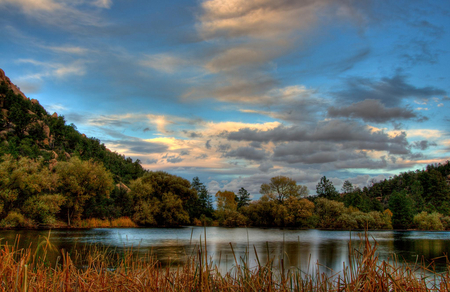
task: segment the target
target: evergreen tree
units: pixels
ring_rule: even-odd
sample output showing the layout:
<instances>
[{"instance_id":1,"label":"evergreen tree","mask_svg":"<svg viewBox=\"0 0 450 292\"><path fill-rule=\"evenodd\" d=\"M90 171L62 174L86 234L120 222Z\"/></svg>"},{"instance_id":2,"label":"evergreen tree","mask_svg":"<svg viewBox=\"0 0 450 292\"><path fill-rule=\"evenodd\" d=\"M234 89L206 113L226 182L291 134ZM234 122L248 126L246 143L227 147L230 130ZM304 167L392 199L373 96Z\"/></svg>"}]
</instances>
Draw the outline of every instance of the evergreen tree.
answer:
<instances>
[{"instance_id":1,"label":"evergreen tree","mask_svg":"<svg viewBox=\"0 0 450 292\"><path fill-rule=\"evenodd\" d=\"M238 192L238 194L236 197L238 211L241 207L248 206L251 200L250 198L250 194L245 188L241 187Z\"/></svg>"},{"instance_id":2,"label":"evergreen tree","mask_svg":"<svg viewBox=\"0 0 450 292\"><path fill-rule=\"evenodd\" d=\"M325 198L331 200L340 200L340 198L339 194L334 186L331 181L326 178L326 176L323 176L320 181L317 185L316 187L316 191L319 197Z\"/></svg>"}]
</instances>

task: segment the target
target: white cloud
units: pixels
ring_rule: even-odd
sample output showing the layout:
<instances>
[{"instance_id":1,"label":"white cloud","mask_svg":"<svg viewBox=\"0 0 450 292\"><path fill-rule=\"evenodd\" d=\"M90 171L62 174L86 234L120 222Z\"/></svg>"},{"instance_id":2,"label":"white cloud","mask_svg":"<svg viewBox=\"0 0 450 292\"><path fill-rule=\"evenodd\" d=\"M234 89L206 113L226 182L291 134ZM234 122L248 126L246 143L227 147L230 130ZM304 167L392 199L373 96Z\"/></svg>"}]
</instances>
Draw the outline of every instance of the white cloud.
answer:
<instances>
[{"instance_id":1,"label":"white cloud","mask_svg":"<svg viewBox=\"0 0 450 292\"><path fill-rule=\"evenodd\" d=\"M44 46L44 48L48 49L55 52L60 53L76 54L80 55L88 53L91 50L82 47L74 46Z\"/></svg>"},{"instance_id":2,"label":"white cloud","mask_svg":"<svg viewBox=\"0 0 450 292\"><path fill-rule=\"evenodd\" d=\"M78 60L70 63L65 64L57 63L51 63L43 62L31 59L20 59L16 62L21 63L25 63L34 65L42 69L39 73L20 77L23 79L41 79L52 76L59 78L64 78L68 76L76 75L78 76L82 76L86 74L86 68L85 64L86 62L82 60Z\"/></svg>"},{"instance_id":3,"label":"white cloud","mask_svg":"<svg viewBox=\"0 0 450 292\"><path fill-rule=\"evenodd\" d=\"M107 8L109 9L112 5L112 0L95 0L93 4L98 7L103 8Z\"/></svg>"},{"instance_id":4,"label":"white cloud","mask_svg":"<svg viewBox=\"0 0 450 292\"><path fill-rule=\"evenodd\" d=\"M140 61L140 65L154 69L160 71L171 74L176 72L176 71L181 69L189 64L189 61L169 54L164 53L162 54L147 55L144 59Z\"/></svg>"}]
</instances>

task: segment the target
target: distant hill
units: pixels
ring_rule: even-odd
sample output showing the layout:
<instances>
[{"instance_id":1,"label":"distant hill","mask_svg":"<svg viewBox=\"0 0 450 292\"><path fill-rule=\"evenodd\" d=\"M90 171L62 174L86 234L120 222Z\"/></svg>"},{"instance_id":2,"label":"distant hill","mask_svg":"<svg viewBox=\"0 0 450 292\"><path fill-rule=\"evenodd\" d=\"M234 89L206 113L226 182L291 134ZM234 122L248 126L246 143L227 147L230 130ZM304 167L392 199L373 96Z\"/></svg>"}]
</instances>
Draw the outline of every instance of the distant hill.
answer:
<instances>
[{"instance_id":1,"label":"distant hill","mask_svg":"<svg viewBox=\"0 0 450 292\"><path fill-rule=\"evenodd\" d=\"M67 125L64 117L54 113L50 114L40 105L38 100L28 98L5 74L0 68L0 156L10 154L16 157L20 156L34 158L42 157L49 164L54 165L61 161L67 161L71 156L76 156L83 160L93 159L100 162L111 172L116 183L121 182L127 184L132 180L142 176L145 172L139 160L133 160L108 149L97 138L89 138L78 132L74 124Z\"/></svg>"}]
</instances>

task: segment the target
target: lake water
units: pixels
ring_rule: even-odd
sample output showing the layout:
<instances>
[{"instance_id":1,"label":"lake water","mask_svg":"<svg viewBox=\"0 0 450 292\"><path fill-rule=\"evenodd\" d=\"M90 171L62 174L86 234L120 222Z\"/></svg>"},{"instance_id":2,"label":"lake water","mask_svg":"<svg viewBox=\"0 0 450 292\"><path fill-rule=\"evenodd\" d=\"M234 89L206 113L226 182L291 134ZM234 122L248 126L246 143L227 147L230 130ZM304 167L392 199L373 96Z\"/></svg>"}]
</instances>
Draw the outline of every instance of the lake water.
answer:
<instances>
[{"instance_id":1,"label":"lake water","mask_svg":"<svg viewBox=\"0 0 450 292\"><path fill-rule=\"evenodd\" d=\"M256 253L262 265L269 260L273 261L273 267L279 267L282 258L285 267L299 268L306 272L314 270L316 262L335 271L342 270L343 262L347 262L349 249L348 244L351 236L353 247L358 247L360 234L365 232L306 230L244 228L198 227L185 227L183 228L115 228L51 230L50 241L59 250L74 251L93 244L103 245L119 253L131 248L135 252L143 254L151 252L165 265L172 265L184 262L188 256L195 253L201 241L203 246L206 231L206 245L208 254L211 258L223 271L231 269L235 264L234 254L238 259L248 257L248 263L252 266L256 266ZM418 259L428 263L434 258L440 257L450 252L450 232L400 231L368 231L371 242L377 241L378 247L378 254L381 259L387 259L396 254L399 260L413 263ZM40 230L0 230L1 244L13 244L19 234L19 247L35 247L50 231ZM436 260L438 272L445 270L445 259Z\"/></svg>"}]
</instances>

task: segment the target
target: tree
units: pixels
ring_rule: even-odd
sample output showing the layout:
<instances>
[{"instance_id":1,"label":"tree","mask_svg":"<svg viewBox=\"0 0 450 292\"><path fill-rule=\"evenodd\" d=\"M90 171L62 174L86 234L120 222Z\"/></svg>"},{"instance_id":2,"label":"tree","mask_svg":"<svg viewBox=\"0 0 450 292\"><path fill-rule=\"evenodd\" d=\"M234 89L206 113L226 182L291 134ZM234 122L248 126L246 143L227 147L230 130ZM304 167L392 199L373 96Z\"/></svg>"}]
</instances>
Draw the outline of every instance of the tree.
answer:
<instances>
[{"instance_id":1,"label":"tree","mask_svg":"<svg viewBox=\"0 0 450 292\"><path fill-rule=\"evenodd\" d=\"M296 181L288 177L284 176L278 176L276 177L272 177L270 183L266 184L262 184L260 189L260 193L264 195L273 196L281 203L285 201L288 197L292 196L297 198L302 197L306 197L308 193L307 186L297 185Z\"/></svg>"},{"instance_id":2,"label":"tree","mask_svg":"<svg viewBox=\"0 0 450 292\"><path fill-rule=\"evenodd\" d=\"M198 200L198 202L196 210L194 217L199 219L202 214L206 216L207 217L212 217L213 211L214 211L212 203L212 199L206 187L203 183L201 183L198 177L194 177L191 184L193 189L197 192Z\"/></svg>"},{"instance_id":3,"label":"tree","mask_svg":"<svg viewBox=\"0 0 450 292\"><path fill-rule=\"evenodd\" d=\"M354 188L351 182L347 180L346 180L343 185L341 191L342 193L346 194L350 193L354 191Z\"/></svg>"},{"instance_id":4,"label":"tree","mask_svg":"<svg viewBox=\"0 0 450 292\"><path fill-rule=\"evenodd\" d=\"M237 210L237 203L235 199L236 197L235 193L230 191L218 191L215 196L217 201L217 209L215 212L215 216L218 220L220 225L232 227L233 226L242 226L246 225L247 218L241 214Z\"/></svg>"},{"instance_id":5,"label":"tree","mask_svg":"<svg viewBox=\"0 0 450 292\"><path fill-rule=\"evenodd\" d=\"M414 203L412 199L407 195L406 191L402 191L400 192L394 191L391 196L389 200L389 208L393 214L392 219L392 223L394 228L409 228L413 220L414 213L413 209Z\"/></svg>"},{"instance_id":6,"label":"tree","mask_svg":"<svg viewBox=\"0 0 450 292\"><path fill-rule=\"evenodd\" d=\"M238 195L236 196L237 206L238 211L241 207L248 206L251 200L250 198L250 194L245 188L241 187L238 192Z\"/></svg>"},{"instance_id":7,"label":"tree","mask_svg":"<svg viewBox=\"0 0 450 292\"><path fill-rule=\"evenodd\" d=\"M290 197L286 200L287 216L285 221L286 225L298 227L303 226L312 227L314 226L308 226L308 220L313 214L315 207L314 203L306 199L298 199L293 197Z\"/></svg>"},{"instance_id":8,"label":"tree","mask_svg":"<svg viewBox=\"0 0 450 292\"><path fill-rule=\"evenodd\" d=\"M325 198L331 200L339 200L340 198L339 194L334 186L331 181L326 178L326 176L323 176L320 181L317 185L316 187L316 191L319 197Z\"/></svg>"},{"instance_id":9,"label":"tree","mask_svg":"<svg viewBox=\"0 0 450 292\"><path fill-rule=\"evenodd\" d=\"M57 179L57 175L49 170L44 164L42 159L35 160L25 157L23 157L18 160L14 159L11 155L4 155L2 164L0 162L0 213L4 217L12 211L17 213L19 210L28 218L34 220L34 223L39 223L49 224L55 222L55 216L59 211L61 206L65 200L61 195L56 193Z\"/></svg>"},{"instance_id":10,"label":"tree","mask_svg":"<svg viewBox=\"0 0 450 292\"><path fill-rule=\"evenodd\" d=\"M67 215L68 224L70 225L71 221L81 219L85 202L94 196L99 195L109 196L110 192L114 188L112 174L104 168L102 164L91 160L87 161L83 161L76 157L73 157L67 162L60 161L55 168L56 172L59 177L59 192L65 197L66 201L64 205Z\"/></svg>"},{"instance_id":11,"label":"tree","mask_svg":"<svg viewBox=\"0 0 450 292\"><path fill-rule=\"evenodd\" d=\"M131 194L135 201L135 206L133 218L137 223L144 225L176 226L181 224L188 223L190 218L189 207L193 210L195 206L194 203L197 199L197 195L195 189L191 188L189 181L177 176L160 171L155 172L150 172L146 173L141 177L132 182L130 186Z\"/></svg>"}]
</instances>

